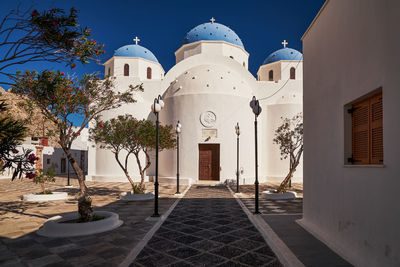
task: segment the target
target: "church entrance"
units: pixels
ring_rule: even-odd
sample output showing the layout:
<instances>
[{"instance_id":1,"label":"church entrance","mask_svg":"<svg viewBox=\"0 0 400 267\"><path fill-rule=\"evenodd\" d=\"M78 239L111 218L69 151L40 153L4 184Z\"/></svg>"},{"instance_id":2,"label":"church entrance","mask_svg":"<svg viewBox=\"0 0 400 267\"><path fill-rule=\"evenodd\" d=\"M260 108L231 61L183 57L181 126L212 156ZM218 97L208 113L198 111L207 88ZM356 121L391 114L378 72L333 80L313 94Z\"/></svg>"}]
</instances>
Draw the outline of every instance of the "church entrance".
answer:
<instances>
[{"instance_id":1,"label":"church entrance","mask_svg":"<svg viewBox=\"0 0 400 267\"><path fill-rule=\"evenodd\" d=\"M220 144L199 144L199 180L212 180L219 181L220 177Z\"/></svg>"}]
</instances>

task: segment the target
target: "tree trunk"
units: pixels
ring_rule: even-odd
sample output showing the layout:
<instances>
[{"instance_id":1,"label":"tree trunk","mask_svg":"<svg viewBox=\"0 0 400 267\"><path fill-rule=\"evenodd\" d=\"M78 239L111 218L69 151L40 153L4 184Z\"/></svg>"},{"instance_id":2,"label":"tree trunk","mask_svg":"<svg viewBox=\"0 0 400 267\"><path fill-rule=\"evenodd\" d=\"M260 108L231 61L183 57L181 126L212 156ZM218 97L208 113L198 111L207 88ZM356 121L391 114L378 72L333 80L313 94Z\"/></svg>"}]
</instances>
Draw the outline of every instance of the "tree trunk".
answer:
<instances>
[{"instance_id":1,"label":"tree trunk","mask_svg":"<svg viewBox=\"0 0 400 267\"><path fill-rule=\"evenodd\" d=\"M82 170L72 155L70 149L63 147L63 149L67 156L68 160L71 164L75 171L76 172L80 188L80 191L78 201L78 211L80 218L81 222L87 222L91 220L92 218L93 207L92 206L92 200L88 194L86 185L84 179L83 171Z\"/></svg>"},{"instance_id":2,"label":"tree trunk","mask_svg":"<svg viewBox=\"0 0 400 267\"><path fill-rule=\"evenodd\" d=\"M296 170L297 167L299 162L297 160L290 169L289 172L285 178L279 186L277 190L277 193L282 193L286 192L286 190L293 175Z\"/></svg>"},{"instance_id":3,"label":"tree trunk","mask_svg":"<svg viewBox=\"0 0 400 267\"><path fill-rule=\"evenodd\" d=\"M80 188L80 196L88 195L87 194L87 188L84 179L84 175L82 170L77 162L72 155L70 149L64 148L63 147L64 152L65 152L68 159L68 161L72 166L77 175L78 180Z\"/></svg>"},{"instance_id":4,"label":"tree trunk","mask_svg":"<svg viewBox=\"0 0 400 267\"><path fill-rule=\"evenodd\" d=\"M131 185L132 187L134 184L134 183L129 174L127 168L127 158L126 159L125 164L125 168L120 161L118 156L119 154L118 152L114 152L115 158L117 162L123 171ZM128 155L125 157L130 157L129 156L129 153Z\"/></svg>"},{"instance_id":5,"label":"tree trunk","mask_svg":"<svg viewBox=\"0 0 400 267\"><path fill-rule=\"evenodd\" d=\"M44 182L40 182L40 184L43 194L46 194L45 187L45 186Z\"/></svg>"}]
</instances>

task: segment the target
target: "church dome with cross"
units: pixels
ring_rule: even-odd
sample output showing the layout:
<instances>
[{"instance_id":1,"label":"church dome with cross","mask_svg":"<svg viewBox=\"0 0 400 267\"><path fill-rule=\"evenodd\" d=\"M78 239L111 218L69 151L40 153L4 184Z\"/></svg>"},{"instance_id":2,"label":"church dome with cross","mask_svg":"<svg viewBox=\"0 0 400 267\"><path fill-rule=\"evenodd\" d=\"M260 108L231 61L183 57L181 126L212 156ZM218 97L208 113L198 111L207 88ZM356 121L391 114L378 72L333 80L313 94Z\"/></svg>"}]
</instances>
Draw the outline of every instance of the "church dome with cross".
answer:
<instances>
[{"instance_id":1,"label":"church dome with cross","mask_svg":"<svg viewBox=\"0 0 400 267\"><path fill-rule=\"evenodd\" d=\"M233 30L226 26L220 23L216 23L214 18L209 19L211 22L201 24L197 26L188 32L183 40L183 44L193 43L199 41L223 41L245 48L241 40L237 34Z\"/></svg>"},{"instance_id":2,"label":"church dome with cross","mask_svg":"<svg viewBox=\"0 0 400 267\"><path fill-rule=\"evenodd\" d=\"M286 47L287 43L285 39L282 44L284 44L284 48L278 50L272 53L264 60L263 65L271 63L282 60L287 60L302 61L303 57L302 53L294 49Z\"/></svg>"},{"instance_id":3,"label":"church dome with cross","mask_svg":"<svg viewBox=\"0 0 400 267\"><path fill-rule=\"evenodd\" d=\"M114 52L114 56L121 57L136 57L146 59L158 63L158 61L154 54L151 51L144 47L137 44L141 40L136 37L136 38L134 39L135 43L135 44L130 45L126 45L119 48Z\"/></svg>"}]
</instances>

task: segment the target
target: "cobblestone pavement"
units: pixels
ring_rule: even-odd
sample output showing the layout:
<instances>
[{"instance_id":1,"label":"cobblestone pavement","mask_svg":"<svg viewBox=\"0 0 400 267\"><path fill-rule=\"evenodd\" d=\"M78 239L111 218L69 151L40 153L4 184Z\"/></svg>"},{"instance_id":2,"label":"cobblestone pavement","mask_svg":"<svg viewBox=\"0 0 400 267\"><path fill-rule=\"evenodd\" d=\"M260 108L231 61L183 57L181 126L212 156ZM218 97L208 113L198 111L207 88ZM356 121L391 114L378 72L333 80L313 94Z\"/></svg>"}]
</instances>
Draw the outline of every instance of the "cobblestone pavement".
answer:
<instances>
[{"instance_id":1,"label":"cobblestone pavement","mask_svg":"<svg viewBox=\"0 0 400 267\"><path fill-rule=\"evenodd\" d=\"M279 214L283 215L290 214L302 214L303 199L302 198L302 184L297 183L293 183L291 191L295 191L299 197L295 199L291 200L268 200L263 198L261 193L259 199L259 211L263 214ZM254 185L244 185L239 187L239 191L242 193L238 195L242 201L251 212L254 212L255 208L254 191ZM264 183L259 186L259 192L276 189L279 184L277 183ZM236 186L231 186L231 189L236 193Z\"/></svg>"},{"instance_id":2,"label":"cobblestone pavement","mask_svg":"<svg viewBox=\"0 0 400 267\"><path fill-rule=\"evenodd\" d=\"M49 189L57 191L68 191L71 196L69 200L64 200L45 202L24 202L20 200L23 194L41 191L40 187L27 179L12 182L8 179L0 179L0 266L58 266L117 266L140 241L156 222L144 220L153 213L154 201L128 202L118 200L119 193L130 190L130 183L106 183L86 182L92 197L95 210L103 210L116 212L124 222L122 226L112 231L88 236L65 238L50 238L38 236L34 231L42 225L46 219L56 215L77 210L77 202L72 195L78 192L77 186L71 189L62 187L66 184L66 179L58 178L55 184L50 185ZM176 190L175 186L160 185L160 214L166 212L176 199L173 195ZM152 190L152 184L147 182L147 189ZM72 184L77 185L76 180L72 180Z\"/></svg>"},{"instance_id":3,"label":"cobblestone pavement","mask_svg":"<svg viewBox=\"0 0 400 267\"><path fill-rule=\"evenodd\" d=\"M282 266L260 234L249 220L239 205L225 186L192 185L192 187L137 257L131 266Z\"/></svg>"}]
</instances>

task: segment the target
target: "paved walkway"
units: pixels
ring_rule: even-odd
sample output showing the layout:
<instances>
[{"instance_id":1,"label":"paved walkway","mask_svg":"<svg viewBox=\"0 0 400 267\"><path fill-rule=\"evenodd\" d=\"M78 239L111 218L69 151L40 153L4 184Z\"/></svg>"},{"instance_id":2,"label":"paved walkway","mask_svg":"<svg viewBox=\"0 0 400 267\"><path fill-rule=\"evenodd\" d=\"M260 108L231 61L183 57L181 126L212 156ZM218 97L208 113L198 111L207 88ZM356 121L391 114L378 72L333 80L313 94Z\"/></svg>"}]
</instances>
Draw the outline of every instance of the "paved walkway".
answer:
<instances>
[{"instance_id":1,"label":"paved walkway","mask_svg":"<svg viewBox=\"0 0 400 267\"><path fill-rule=\"evenodd\" d=\"M324 266L325 267L331 267L338 266L336 267L353 266L339 256L323 243L317 239L301 227L295 220L303 218L301 215L263 215L262 217L279 237L305 266L314 267Z\"/></svg>"},{"instance_id":2,"label":"paved walkway","mask_svg":"<svg viewBox=\"0 0 400 267\"><path fill-rule=\"evenodd\" d=\"M260 234L248 219L242 209L225 186L192 185L192 187L137 257L131 266L282 266L279 262Z\"/></svg>"},{"instance_id":3,"label":"paved walkway","mask_svg":"<svg viewBox=\"0 0 400 267\"><path fill-rule=\"evenodd\" d=\"M261 195L259 201L259 210L262 214L262 218L300 261L306 266L313 266L317 267L322 266L352 266L324 244L296 223L296 220L302 218L302 207L303 203L302 194L302 185L295 183L293 188L301 197L291 200L271 200L263 199ZM250 212L254 212L255 208L254 195L254 185L248 185L239 187L242 194L237 195ZM270 184L262 184L260 187L260 192L273 189L278 185ZM236 190L234 186L231 189Z\"/></svg>"},{"instance_id":4,"label":"paved walkway","mask_svg":"<svg viewBox=\"0 0 400 267\"><path fill-rule=\"evenodd\" d=\"M20 200L22 194L40 191L40 187L28 179L13 181L8 180L0 180L0 266L32 266L36 267L45 266L116 266L123 261L133 248L137 245L156 222L146 220L153 212L154 204L153 200L137 202L126 202L118 199L119 194L130 189L130 183L103 183L87 182L92 199L96 210L116 211L124 222L122 226L112 231L88 236L65 238L50 238L38 236L35 232L47 218L63 213L77 210L77 201L72 197L68 200L64 200L45 202L24 202ZM160 213L165 213L176 200L174 194L176 190L176 186L160 185ZM66 179L58 179L55 184L50 185L51 190L67 191L71 194L78 192L77 188L67 189L62 187L65 183ZM152 183L147 183L147 189L152 190Z\"/></svg>"}]
</instances>

